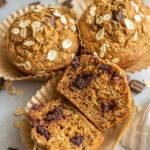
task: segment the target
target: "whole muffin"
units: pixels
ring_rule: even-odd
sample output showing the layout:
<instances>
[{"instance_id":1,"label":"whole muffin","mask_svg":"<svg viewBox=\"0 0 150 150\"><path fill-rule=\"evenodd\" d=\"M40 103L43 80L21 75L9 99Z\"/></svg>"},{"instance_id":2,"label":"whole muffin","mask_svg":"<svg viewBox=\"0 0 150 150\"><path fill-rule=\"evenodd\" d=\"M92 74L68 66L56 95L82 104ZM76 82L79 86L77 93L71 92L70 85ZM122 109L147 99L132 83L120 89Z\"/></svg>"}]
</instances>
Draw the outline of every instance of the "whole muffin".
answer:
<instances>
[{"instance_id":1,"label":"whole muffin","mask_svg":"<svg viewBox=\"0 0 150 150\"><path fill-rule=\"evenodd\" d=\"M80 36L82 43L83 48L81 52L84 54L92 54L98 56L103 59L108 60L117 64L123 68L130 66L136 62L145 52L147 52L150 47L149 43L150 41L150 9L141 2L137 0L95 0L84 12L81 17L78 23L79 25L79 30Z\"/></svg>"},{"instance_id":2,"label":"whole muffin","mask_svg":"<svg viewBox=\"0 0 150 150\"><path fill-rule=\"evenodd\" d=\"M26 74L50 73L51 72L63 68L70 63L73 58L76 54L78 50L79 46L79 41L78 34L75 21L71 16L67 14L63 14L63 12L58 8L51 8L53 7L45 9L35 9L16 19L9 29L6 38L8 49L8 54L12 63L20 70Z\"/></svg>"}]
</instances>

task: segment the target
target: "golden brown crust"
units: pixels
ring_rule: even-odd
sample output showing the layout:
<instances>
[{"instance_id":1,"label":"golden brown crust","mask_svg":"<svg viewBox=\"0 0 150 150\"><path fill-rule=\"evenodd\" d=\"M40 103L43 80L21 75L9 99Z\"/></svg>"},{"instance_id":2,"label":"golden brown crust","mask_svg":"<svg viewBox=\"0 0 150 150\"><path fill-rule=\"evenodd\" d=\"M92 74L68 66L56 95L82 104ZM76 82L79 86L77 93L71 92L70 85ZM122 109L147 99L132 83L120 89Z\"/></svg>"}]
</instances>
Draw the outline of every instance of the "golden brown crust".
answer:
<instances>
[{"instance_id":1,"label":"golden brown crust","mask_svg":"<svg viewBox=\"0 0 150 150\"><path fill-rule=\"evenodd\" d=\"M149 32L150 24L150 20L148 19L150 15L150 10L142 3L136 0L112 1L113 0L105 1L95 0L93 4L86 9L82 15L78 23L80 36L82 43L81 43L84 48L81 54L91 54L96 55L103 59L111 61L119 65L120 67L125 68L132 65L134 63L147 52L150 46L149 45L150 34Z\"/></svg>"},{"instance_id":2,"label":"golden brown crust","mask_svg":"<svg viewBox=\"0 0 150 150\"><path fill-rule=\"evenodd\" d=\"M78 50L79 46L79 41L78 34L75 21L69 14L64 14L61 9L52 7L47 9L38 9L32 10L20 17L16 19L10 27L6 37L6 40L8 48L8 54L12 63L20 70L26 74L32 74L49 73L53 71L56 71L64 67L70 63L72 59L76 54Z\"/></svg>"},{"instance_id":3,"label":"golden brown crust","mask_svg":"<svg viewBox=\"0 0 150 150\"><path fill-rule=\"evenodd\" d=\"M127 83L126 75L124 71L114 64L110 63L107 63L102 60L101 60L94 56L89 55L85 56L83 55L79 57L78 57L80 61L75 65L77 66L76 70L73 70L71 66L68 67L65 72L61 80L59 81L57 89L60 92L76 106L85 116L89 118L89 119L96 127L102 131L104 131L112 126L121 120L127 117L130 113L132 97L128 86ZM110 102L110 100L108 97L108 102L105 96L103 100L101 96L99 96L92 93L100 93L102 92L102 94L109 92L109 87L107 87L108 82L104 82L101 86L101 83L98 82L100 81L105 81L105 78L97 77L92 81L90 85L89 80L91 80L91 76L85 76L87 77L82 78L78 78L80 76L80 72L84 73L84 70L88 70L91 75L94 71L96 75L101 74L101 76L106 73L102 73L96 72L97 68L95 67L93 72L89 70L92 68L92 64L88 63L93 59L98 64L105 64L102 66L106 66L106 69L110 67L111 67L113 71L115 71L109 74L113 76L114 72L117 74L116 78L120 77L122 81L115 81L116 83L111 83L113 84L108 86L112 86L113 90L118 87L122 90L115 93L116 95L121 92L121 95L125 95L122 98L123 105L121 107L119 104L115 104L115 100ZM104 115L105 116L105 114L108 118L107 113L112 116L114 112L117 112L117 110L113 112L113 109L111 113L110 114L108 109L110 104L110 108L115 106L112 104L117 105L118 109L122 110L124 109L123 113L120 111L123 114L119 117L114 117L114 120L107 123L101 123L106 119L102 115L103 113L101 113L103 107L104 107L104 111L106 111L106 115L105 112ZM83 85L83 83L87 82L85 78L87 78L89 86L87 85ZM104 87L106 86L104 93L101 91L103 91L102 85ZM79 79L74 82L73 84L73 80L77 78ZM91 103L89 100L88 96L92 97L91 98ZM102 90L97 90L100 88ZM76 64L74 63L72 62L72 64ZM89 64L89 68L88 66L87 64ZM95 84L99 83L99 85ZM114 99L113 97L110 99ZM101 108L100 110L100 106L101 104ZM93 111L97 111L96 113ZM119 85L117 83L118 82L119 82ZM100 99L102 100L97 100ZM102 106L105 105L107 106ZM99 120L102 119L101 121Z\"/></svg>"}]
</instances>

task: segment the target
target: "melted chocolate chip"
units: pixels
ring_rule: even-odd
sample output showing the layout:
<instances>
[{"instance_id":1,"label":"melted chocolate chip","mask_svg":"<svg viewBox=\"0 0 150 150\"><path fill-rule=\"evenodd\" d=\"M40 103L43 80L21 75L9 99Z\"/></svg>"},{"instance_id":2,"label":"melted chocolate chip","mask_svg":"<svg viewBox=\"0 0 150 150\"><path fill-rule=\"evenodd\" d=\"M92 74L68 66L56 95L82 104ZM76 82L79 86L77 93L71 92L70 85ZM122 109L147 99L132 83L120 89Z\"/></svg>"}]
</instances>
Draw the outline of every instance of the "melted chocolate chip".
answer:
<instances>
[{"instance_id":1,"label":"melted chocolate chip","mask_svg":"<svg viewBox=\"0 0 150 150\"><path fill-rule=\"evenodd\" d=\"M114 9L112 12L113 15L113 19L119 22L120 22L121 19L125 17L125 15L124 17L121 10L115 11Z\"/></svg>"},{"instance_id":2,"label":"melted chocolate chip","mask_svg":"<svg viewBox=\"0 0 150 150\"><path fill-rule=\"evenodd\" d=\"M8 147L8 149L6 150L19 150L16 148Z\"/></svg>"},{"instance_id":3,"label":"melted chocolate chip","mask_svg":"<svg viewBox=\"0 0 150 150\"><path fill-rule=\"evenodd\" d=\"M5 0L0 0L0 8L4 6L6 3L7 5L7 1Z\"/></svg>"},{"instance_id":4,"label":"melted chocolate chip","mask_svg":"<svg viewBox=\"0 0 150 150\"><path fill-rule=\"evenodd\" d=\"M100 64L99 69L105 71L110 71L111 69L111 67L106 64Z\"/></svg>"},{"instance_id":5,"label":"melted chocolate chip","mask_svg":"<svg viewBox=\"0 0 150 150\"><path fill-rule=\"evenodd\" d=\"M40 125L42 125L42 124L41 120L37 119L34 118L34 116L30 116L30 120L31 120L33 125L36 127Z\"/></svg>"},{"instance_id":6,"label":"melted chocolate chip","mask_svg":"<svg viewBox=\"0 0 150 150\"><path fill-rule=\"evenodd\" d=\"M79 68L77 67L81 65L79 63L80 61L80 57L75 57L71 63L72 68L76 69Z\"/></svg>"},{"instance_id":7,"label":"melted chocolate chip","mask_svg":"<svg viewBox=\"0 0 150 150\"><path fill-rule=\"evenodd\" d=\"M136 80L132 80L129 82L129 86L132 91L136 93L141 93L145 87L146 86L143 82Z\"/></svg>"},{"instance_id":8,"label":"melted chocolate chip","mask_svg":"<svg viewBox=\"0 0 150 150\"><path fill-rule=\"evenodd\" d=\"M41 104L36 104L30 109L38 110L43 107L45 106Z\"/></svg>"},{"instance_id":9,"label":"melted chocolate chip","mask_svg":"<svg viewBox=\"0 0 150 150\"><path fill-rule=\"evenodd\" d=\"M92 75L85 75L81 77L78 77L74 80L73 85L77 87L77 88L81 90L85 88L87 88L87 87L94 78L94 76Z\"/></svg>"},{"instance_id":10,"label":"melted chocolate chip","mask_svg":"<svg viewBox=\"0 0 150 150\"><path fill-rule=\"evenodd\" d=\"M46 127L42 126L38 126L36 127L37 133L38 133L43 136L45 136L45 137L48 141L50 137L50 133Z\"/></svg>"},{"instance_id":11,"label":"melted chocolate chip","mask_svg":"<svg viewBox=\"0 0 150 150\"><path fill-rule=\"evenodd\" d=\"M72 137L70 140L70 142L71 142L75 145L79 146L82 142L84 138L83 136L74 136L76 137Z\"/></svg>"},{"instance_id":12,"label":"melted chocolate chip","mask_svg":"<svg viewBox=\"0 0 150 150\"><path fill-rule=\"evenodd\" d=\"M63 2L62 5L63 6L65 6L69 8L72 8L72 3L71 5L72 0L67 0Z\"/></svg>"},{"instance_id":13,"label":"melted chocolate chip","mask_svg":"<svg viewBox=\"0 0 150 150\"><path fill-rule=\"evenodd\" d=\"M55 107L56 108L52 111L51 111L46 114L46 119L45 120L49 122L53 121L57 121L63 118L64 120L66 117L63 112L63 106L59 105L61 106Z\"/></svg>"},{"instance_id":14,"label":"melted chocolate chip","mask_svg":"<svg viewBox=\"0 0 150 150\"><path fill-rule=\"evenodd\" d=\"M115 101L110 101L106 102L102 102L101 104L101 108L103 113L107 113L111 110L113 110L117 107L117 103L116 105Z\"/></svg>"},{"instance_id":15,"label":"melted chocolate chip","mask_svg":"<svg viewBox=\"0 0 150 150\"><path fill-rule=\"evenodd\" d=\"M0 78L0 91L1 91L3 87L5 82L4 78Z\"/></svg>"}]
</instances>

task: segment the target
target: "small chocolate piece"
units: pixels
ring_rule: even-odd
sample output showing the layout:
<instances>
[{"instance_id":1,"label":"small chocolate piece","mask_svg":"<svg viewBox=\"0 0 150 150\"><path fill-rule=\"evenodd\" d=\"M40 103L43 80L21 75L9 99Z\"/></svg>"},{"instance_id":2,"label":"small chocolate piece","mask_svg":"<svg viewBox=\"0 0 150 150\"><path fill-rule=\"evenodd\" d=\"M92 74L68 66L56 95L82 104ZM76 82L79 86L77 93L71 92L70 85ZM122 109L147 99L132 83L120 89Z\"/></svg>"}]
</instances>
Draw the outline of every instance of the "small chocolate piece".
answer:
<instances>
[{"instance_id":1,"label":"small chocolate piece","mask_svg":"<svg viewBox=\"0 0 150 150\"><path fill-rule=\"evenodd\" d=\"M75 145L79 146L82 142L84 138L83 136L74 136L76 137L72 137L70 140L70 142L71 142Z\"/></svg>"},{"instance_id":2,"label":"small chocolate piece","mask_svg":"<svg viewBox=\"0 0 150 150\"><path fill-rule=\"evenodd\" d=\"M53 27L55 24L55 18L52 17L48 15L43 16L48 18L44 19L46 20L42 22L43 24L47 25L48 21Z\"/></svg>"},{"instance_id":3,"label":"small chocolate piece","mask_svg":"<svg viewBox=\"0 0 150 150\"><path fill-rule=\"evenodd\" d=\"M136 80L132 80L129 82L129 86L132 91L136 93L141 93L146 86L143 82Z\"/></svg>"},{"instance_id":4,"label":"small chocolate piece","mask_svg":"<svg viewBox=\"0 0 150 150\"><path fill-rule=\"evenodd\" d=\"M0 91L1 91L3 87L5 82L4 78L1 77L0 80Z\"/></svg>"},{"instance_id":5,"label":"small chocolate piece","mask_svg":"<svg viewBox=\"0 0 150 150\"><path fill-rule=\"evenodd\" d=\"M92 75L85 75L81 77L77 77L73 83L73 85L77 87L77 88L81 90L85 88L87 88L87 87L94 78L94 76Z\"/></svg>"},{"instance_id":6,"label":"small chocolate piece","mask_svg":"<svg viewBox=\"0 0 150 150\"><path fill-rule=\"evenodd\" d=\"M42 124L41 120L35 119L33 115L32 118L30 115L30 120L31 120L33 125L36 126L42 125Z\"/></svg>"},{"instance_id":7,"label":"small chocolate piece","mask_svg":"<svg viewBox=\"0 0 150 150\"><path fill-rule=\"evenodd\" d=\"M110 101L106 102L102 102L101 105L102 111L103 113L107 113L111 110L113 110L117 108L117 106L115 102L116 101Z\"/></svg>"},{"instance_id":8,"label":"small chocolate piece","mask_svg":"<svg viewBox=\"0 0 150 150\"><path fill-rule=\"evenodd\" d=\"M76 69L79 68L77 67L81 65L79 63L80 61L80 57L76 56L78 57L75 57L71 63L72 68Z\"/></svg>"},{"instance_id":9,"label":"small chocolate piece","mask_svg":"<svg viewBox=\"0 0 150 150\"><path fill-rule=\"evenodd\" d=\"M37 133L38 133L43 136L43 134L48 141L50 137L50 133L46 127L42 126L36 126Z\"/></svg>"},{"instance_id":10,"label":"small chocolate piece","mask_svg":"<svg viewBox=\"0 0 150 150\"><path fill-rule=\"evenodd\" d=\"M111 67L105 64L100 64L99 69L105 71L107 71L111 70Z\"/></svg>"},{"instance_id":11,"label":"small chocolate piece","mask_svg":"<svg viewBox=\"0 0 150 150\"><path fill-rule=\"evenodd\" d=\"M41 104L36 104L30 109L38 110L43 107L45 106Z\"/></svg>"},{"instance_id":12,"label":"small chocolate piece","mask_svg":"<svg viewBox=\"0 0 150 150\"><path fill-rule=\"evenodd\" d=\"M8 147L8 149L6 150L19 150L16 148Z\"/></svg>"},{"instance_id":13,"label":"small chocolate piece","mask_svg":"<svg viewBox=\"0 0 150 150\"><path fill-rule=\"evenodd\" d=\"M7 5L7 1L5 0L0 0L0 8L4 6L6 3Z\"/></svg>"},{"instance_id":14,"label":"small chocolate piece","mask_svg":"<svg viewBox=\"0 0 150 150\"><path fill-rule=\"evenodd\" d=\"M37 2L30 3L29 6L36 5L42 4L39 2L41 1L37 1Z\"/></svg>"},{"instance_id":15,"label":"small chocolate piece","mask_svg":"<svg viewBox=\"0 0 150 150\"><path fill-rule=\"evenodd\" d=\"M113 16L113 19L119 22L120 22L121 19L125 17L125 16L122 15L122 10L118 10L118 11L113 10L112 12Z\"/></svg>"},{"instance_id":16,"label":"small chocolate piece","mask_svg":"<svg viewBox=\"0 0 150 150\"><path fill-rule=\"evenodd\" d=\"M65 7L72 8L73 7L71 3L73 1L71 0L67 0L63 2L62 5L63 6L67 6Z\"/></svg>"},{"instance_id":17,"label":"small chocolate piece","mask_svg":"<svg viewBox=\"0 0 150 150\"><path fill-rule=\"evenodd\" d=\"M63 112L63 106L59 105L61 106L55 107L56 108L52 111L47 113L46 115L46 119L45 120L49 122L53 121L57 121L63 118L64 120L66 117Z\"/></svg>"}]
</instances>

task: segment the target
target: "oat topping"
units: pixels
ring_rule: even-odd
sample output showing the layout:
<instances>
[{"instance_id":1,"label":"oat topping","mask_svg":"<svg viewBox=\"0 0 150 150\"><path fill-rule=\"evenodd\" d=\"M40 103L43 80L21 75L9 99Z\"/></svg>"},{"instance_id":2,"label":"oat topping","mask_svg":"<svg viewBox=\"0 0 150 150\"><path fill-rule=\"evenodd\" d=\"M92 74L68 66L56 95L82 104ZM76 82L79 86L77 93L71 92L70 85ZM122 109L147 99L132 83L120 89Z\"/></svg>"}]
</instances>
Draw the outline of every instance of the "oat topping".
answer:
<instances>
[{"instance_id":1,"label":"oat topping","mask_svg":"<svg viewBox=\"0 0 150 150\"><path fill-rule=\"evenodd\" d=\"M24 29L21 29L20 34L21 37L25 37L27 33L27 29L26 28L22 28Z\"/></svg>"},{"instance_id":2,"label":"oat topping","mask_svg":"<svg viewBox=\"0 0 150 150\"><path fill-rule=\"evenodd\" d=\"M67 24L67 20L65 16L61 16L60 19L61 23L66 24Z\"/></svg>"},{"instance_id":3,"label":"oat topping","mask_svg":"<svg viewBox=\"0 0 150 150\"><path fill-rule=\"evenodd\" d=\"M55 50L50 50L48 53L47 58L48 60L52 61L56 58L56 54L57 55Z\"/></svg>"},{"instance_id":4,"label":"oat topping","mask_svg":"<svg viewBox=\"0 0 150 150\"><path fill-rule=\"evenodd\" d=\"M134 25L129 19L125 19L125 21L124 21L126 26L129 30L133 30L134 29Z\"/></svg>"},{"instance_id":5,"label":"oat topping","mask_svg":"<svg viewBox=\"0 0 150 150\"><path fill-rule=\"evenodd\" d=\"M39 9L34 9L33 12L41 12L43 10Z\"/></svg>"},{"instance_id":6,"label":"oat topping","mask_svg":"<svg viewBox=\"0 0 150 150\"><path fill-rule=\"evenodd\" d=\"M132 6L136 7L135 8L135 11L138 12L139 10L139 6L132 1L131 2Z\"/></svg>"},{"instance_id":7,"label":"oat topping","mask_svg":"<svg viewBox=\"0 0 150 150\"><path fill-rule=\"evenodd\" d=\"M16 121L15 123L14 121L14 127L19 128L20 128L20 122Z\"/></svg>"},{"instance_id":8,"label":"oat topping","mask_svg":"<svg viewBox=\"0 0 150 150\"><path fill-rule=\"evenodd\" d=\"M68 29L68 25L65 25L64 29Z\"/></svg>"},{"instance_id":9,"label":"oat topping","mask_svg":"<svg viewBox=\"0 0 150 150\"><path fill-rule=\"evenodd\" d=\"M98 56L97 52L94 52L93 55Z\"/></svg>"},{"instance_id":10,"label":"oat topping","mask_svg":"<svg viewBox=\"0 0 150 150\"><path fill-rule=\"evenodd\" d=\"M93 18L92 17L88 15L86 18L86 23L88 24L92 24L93 20Z\"/></svg>"},{"instance_id":11,"label":"oat topping","mask_svg":"<svg viewBox=\"0 0 150 150\"><path fill-rule=\"evenodd\" d=\"M18 116L23 114L24 112L24 108L20 107L15 110L14 115Z\"/></svg>"},{"instance_id":12,"label":"oat topping","mask_svg":"<svg viewBox=\"0 0 150 150\"><path fill-rule=\"evenodd\" d=\"M32 26L33 27L36 29L41 27L41 23L38 21L33 21Z\"/></svg>"},{"instance_id":13,"label":"oat topping","mask_svg":"<svg viewBox=\"0 0 150 150\"><path fill-rule=\"evenodd\" d=\"M96 19L96 24L101 24L103 22L103 18L104 17L100 16Z\"/></svg>"},{"instance_id":14,"label":"oat topping","mask_svg":"<svg viewBox=\"0 0 150 150\"><path fill-rule=\"evenodd\" d=\"M61 14L59 12L55 11L54 13L53 11L53 15L57 17L61 17Z\"/></svg>"},{"instance_id":15,"label":"oat topping","mask_svg":"<svg viewBox=\"0 0 150 150\"><path fill-rule=\"evenodd\" d=\"M99 30L96 34L96 39L99 40L103 39L104 38L104 34L105 28L103 28Z\"/></svg>"},{"instance_id":16,"label":"oat topping","mask_svg":"<svg viewBox=\"0 0 150 150\"><path fill-rule=\"evenodd\" d=\"M105 54L106 50L106 47L110 47L108 44L104 43L103 44L100 49L100 57L103 58Z\"/></svg>"},{"instance_id":17,"label":"oat topping","mask_svg":"<svg viewBox=\"0 0 150 150\"><path fill-rule=\"evenodd\" d=\"M72 53L71 58L72 56L72 60L75 56L75 53Z\"/></svg>"},{"instance_id":18,"label":"oat topping","mask_svg":"<svg viewBox=\"0 0 150 150\"><path fill-rule=\"evenodd\" d=\"M144 17L144 16L140 11L139 14L143 19Z\"/></svg>"},{"instance_id":19,"label":"oat topping","mask_svg":"<svg viewBox=\"0 0 150 150\"><path fill-rule=\"evenodd\" d=\"M39 74L45 73L45 71L43 70L39 71L36 72Z\"/></svg>"},{"instance_id":20,"label":"oat topping","mask_svg":"<svg viewBox=\"0 0 150 150\"><path fill-rule=\"evenodd\" d=\"M36 43L33 41L26 41L25 40L24 45L29 47L30 46L34 45Z\"/></svg>"},{"instance_id":21,"label":"oat topping","mask_svg":"<svg viewBox=\"0 0 150 150\"><path fill-rule=\"evenodd\" d=\"M74 23L71 28L73 32L76 32L76 25Z\"/></svg>"},{"instance_id":22,"label":"oat topping","mask_svg":"<svg viewBox=\"0 0 150 150\"><path fill-rule=\"evenodd\" d=\"M29 61L26 61L24 65L24 67L26 70L30 70L31 69L31 65Z\"/></svg>"},{"instance_id":23,"label":"oat topping","mask_svg":"<svg viewBox=\"0 0 150 150\"><path fill-rule=\"evenodd\" d=\"M62 43L62 47L65 49L70 48L72 44L72 41L68 39L64 40Z\"/></svg>"},{"instance_id":24,"label":"oat topping","mask_svg":"<svg viewBox=\"0 0 150 150\"><path fill-rule=\"evenodd\" d=\"M17 28L13 28L11 31L12 33L16 35L20 33L20 30Z\"/></svg>"},{"instance_id":25,"label":"oat topping","mask_svg":"<svg viewBox=\"0 0 150 150\"><path fill-rule=\"evenodd\" d=\"M119 61L119 59L117 58L115 58L111 61L114 63L118 63Z\"/></svg>"},{"instance_id":26,"label":"oat topping","mask_svg":"<svg viewBox=\"0 0 150 150\"><path fill-rule=\"evenodd\" d=\"M75 20L73 19L69 19L69 21L73 24L75 24Z\"/></svg>"},{"instance_id":27,"label":"oat topping","mask_svg":"<svg viewBox=\"0 0 150 150\"><path fill-rule=\"evenodd\" d=\"M92 17L94 17L95 16L96 6L93 6L91 7L89 12Z\"/></svg>"},{"instance_id":28,"label":"oat topping","mask_svg":"<svg viewBox=\"0 0 150 150\"><path fill-rule=\"evenodd\" d=\"M150 16L147 16L147 19L150 23Z\"/></svg>"},{"instance_id":29,"label":"oat topping","mask_svg":"<svg viewBox=\"0 0 150 150\"><path fill-rule=\"evenodd\" d=\"M105 21L109 21L111 19L111 15L109 14L107 14L103 16L103 20Z\"/></svg>"},{"instance_id":30,"label":"oat topping","mask_svg":"<svg viewBox=\"0 0 150 150\"><path fill-rule=\"evenodd\" d=\"M141 16L139 15L135 15L134 17L135 21L140 22L141 22Z\"/></svg>"},{"instance_id":31,"label":"oat topping","mask_svg":"<svg viewBox=\"0 0 150 150\"><path fill-rule=\"evenodd\" d=\"M26 20L24 21L22 20L19 25L19 27L24 28L25 28L32 22L30 20Z\"/></svg>"},{"instance_id":32,"label":"oat topping","mask_svg":"<svg viewBox=\"0 0 150 150\"><path fill-rule=\"evenodd\" d=\"M138 32L136 32L134 36L134 40L136 41L138 37Z\"/></svg>"}]
</instances>

